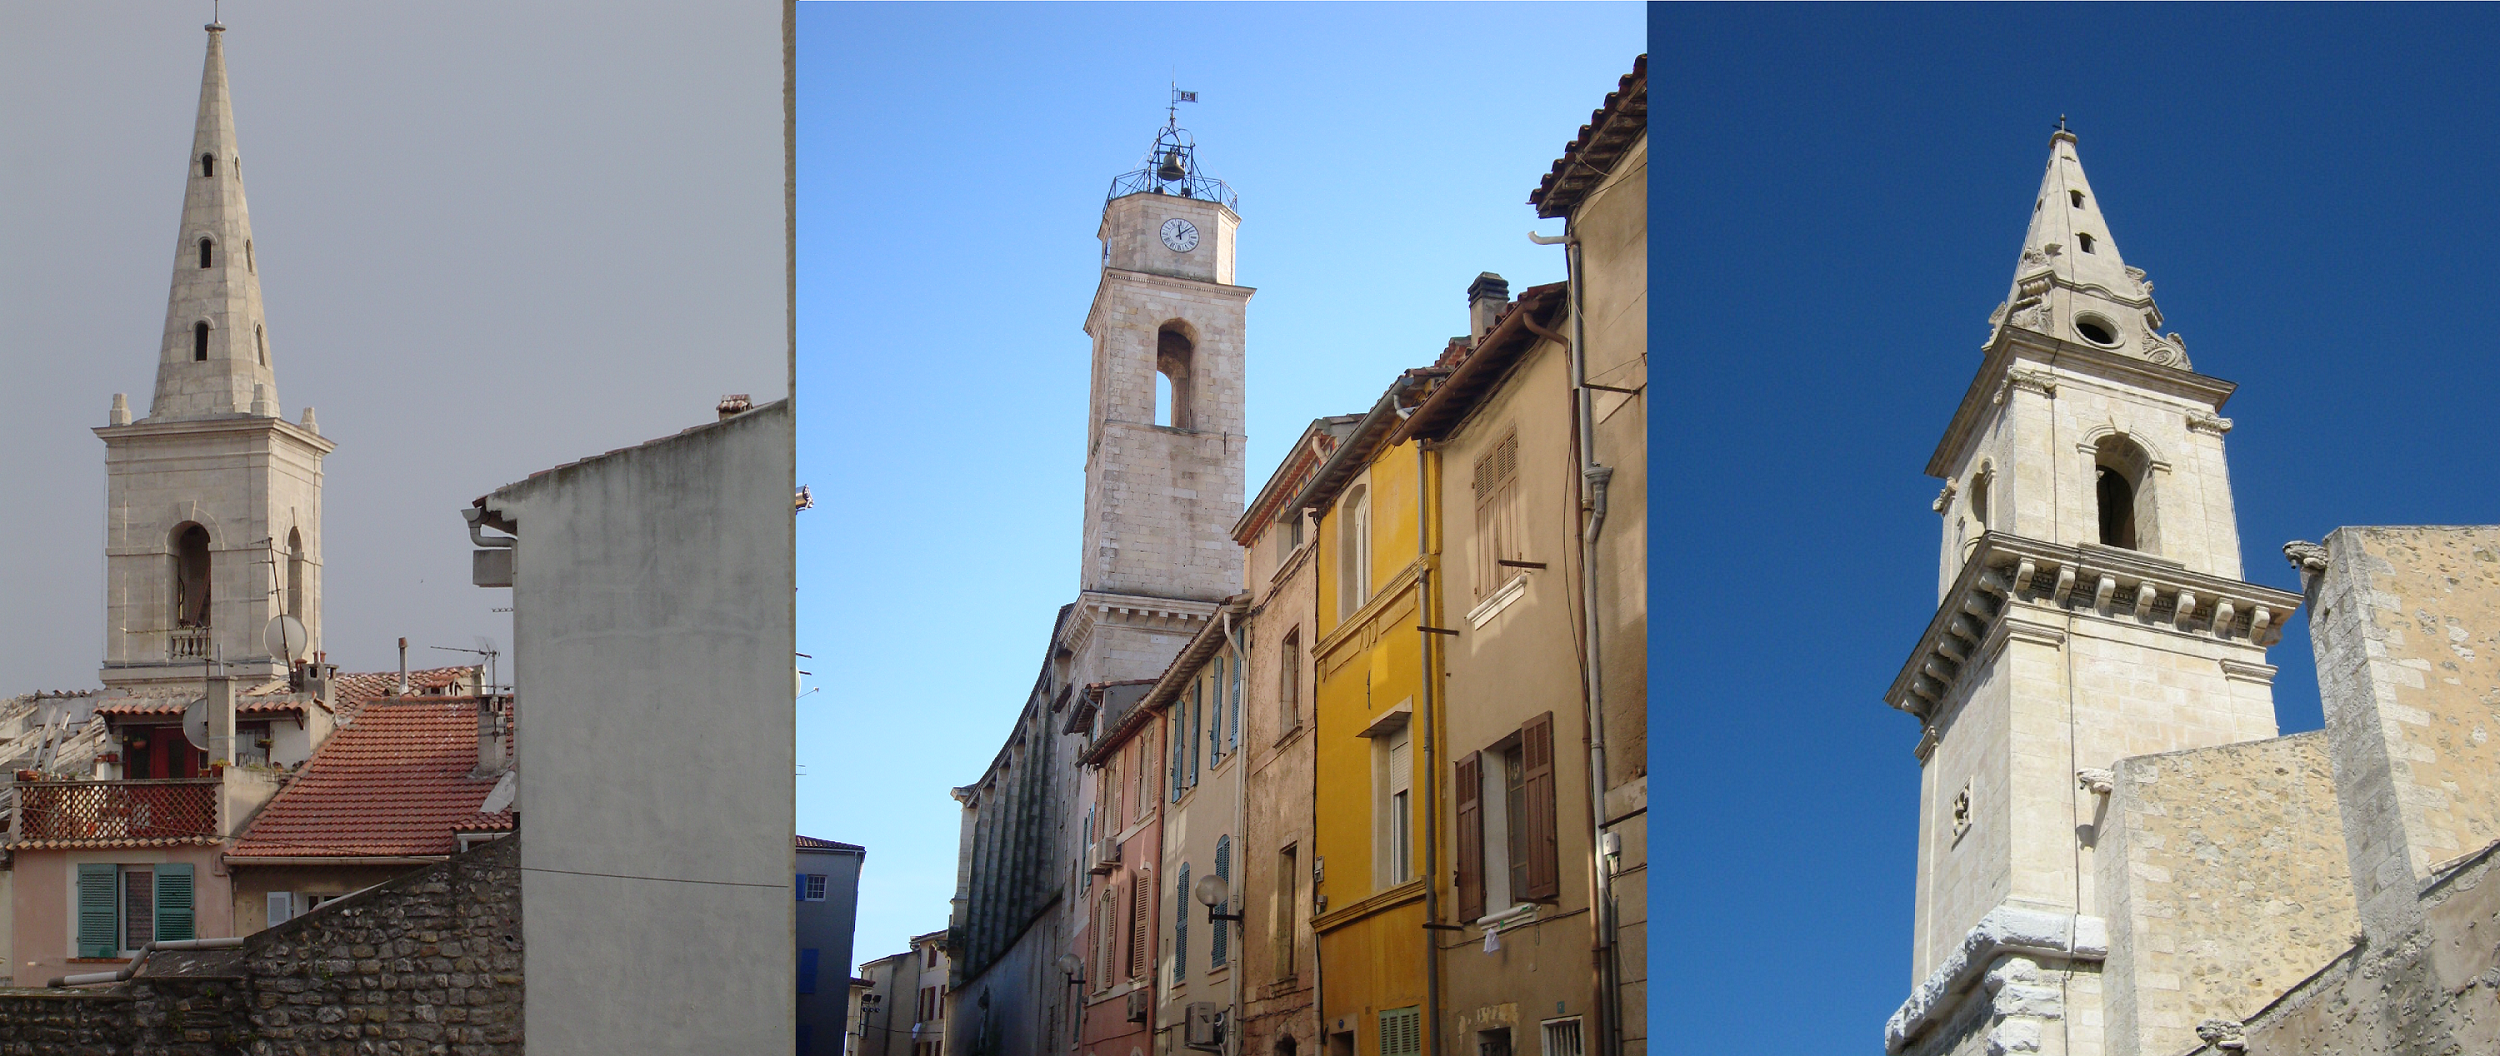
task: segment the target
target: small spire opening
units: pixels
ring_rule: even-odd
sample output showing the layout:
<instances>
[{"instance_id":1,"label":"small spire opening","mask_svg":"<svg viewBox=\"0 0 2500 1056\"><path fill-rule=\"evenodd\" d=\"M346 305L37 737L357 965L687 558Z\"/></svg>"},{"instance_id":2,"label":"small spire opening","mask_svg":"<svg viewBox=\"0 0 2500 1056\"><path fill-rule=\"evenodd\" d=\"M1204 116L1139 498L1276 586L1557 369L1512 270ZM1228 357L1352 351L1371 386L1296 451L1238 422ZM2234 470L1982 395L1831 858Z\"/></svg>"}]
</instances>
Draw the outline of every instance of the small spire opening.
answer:
<instances>
[{"instance_id":1,"label":"small spire opening","mask_svg":"<svg viewBox=\"0 0 2500 1056\"><path fill-rule=\"evenodd\" d=\"M2082 208L2085 200L2085 195L2080 190L2069 190L2071 203L2074 208Z\"/></svg>"},{"instance_id":2,"label":"small spire opening","mask_svg":"<svg viewBox=\"0 0 2500 1056\"><path fill-rule=\"evenodd\" d=\"M208 323L204 321L195 323L193 330L193 358L195 362L203 362L207 360L210 328Z\"/></svg>"},{"instance_id":3,"label":"small spire opening","mask_svg":"<svg viewBox=\"0 0 2500 1056\"><path fill-rule=\"evenodd\" d=\"M204 237L198 241L198 253L199 267L206 270L212 266L213 240Z\"/></svg>"},{"instance_id":4,"label":"small spire opening","mask_svg":"<svg viewBox=\"0 0 2500 1056\"><path fill-rule=\"evenodd\" d=\"M259 364L264 367L268 366L268 361L265 338L265 327L261 324L255 324L255 336L258 359Z\"/></svg>"},{"instance_id":5,"label":"small spire opening","mask_svg":"<svg viewBox=\"0 0 2500 1056\"><path fill-rule=\"evenodd\" d=\"M2079 233L2077 237L2080 250L2085 253L2095 253L2095 238L2089 233Z\"/></svg>"},{"instance_id":6,"label":"small spire opening","mask_svg":"<svg viewBox=\"0 0 2500 1056\"><path fill-rule=\"evenodd\" d=\"M203 154L200 159L201 173L203 177L211 178L215 177L215 158L213 154Z\"/></svg>"}]
</instances>

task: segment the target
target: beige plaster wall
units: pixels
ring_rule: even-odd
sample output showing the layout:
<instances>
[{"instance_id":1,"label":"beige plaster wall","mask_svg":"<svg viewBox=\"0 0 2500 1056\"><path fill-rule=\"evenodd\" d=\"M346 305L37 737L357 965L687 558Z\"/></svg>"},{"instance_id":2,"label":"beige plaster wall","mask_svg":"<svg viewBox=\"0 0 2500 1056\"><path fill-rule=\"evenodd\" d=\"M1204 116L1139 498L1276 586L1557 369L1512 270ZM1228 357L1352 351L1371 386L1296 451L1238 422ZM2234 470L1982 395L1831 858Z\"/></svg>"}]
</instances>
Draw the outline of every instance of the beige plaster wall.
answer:
<instances>
[{"instance_id":1,"label":"beige plaster wall","mask_svg":"<svg viewBox=\"0 0 2500 1056\"><path fill-rule=\"evenodd\" d=\"M1290 534L1286 526L1271 524L1244 550L1253 602L1246 632L1252 658L1244 718L1244 806L1240 872L1245 897L1241 973L1243 1053L1274 1053L1279 1037L1292 1036L1299 1052L1320 1052L1315 1009L1316 937L1311 925L1312 795L1314 777L1311 729L1315 682L1309 645L1316 640L1316 594L1309 542L1288 551L1281 540ZM1301 643L1292 678L1299 691L1290 705L1282 697L1286 637L1291 633ZM1282 852L1295 850L1295 876L1282 875Z\"/></svg>"},{"instance_id":2,"label":"beige plaster wall","mask_svg":"<svg viewBox=\"0 0 2500 1056\"><path fill-rule=\"evenodd\" d=\"M2206 1019L2243 1019L2349 947L2356 920L2325 733L2310 734L2129 758L2117 764L2114 790L2094 830L2101 912L2109 926L2107 1044L2113 1056L2165 1056L2197 1045L2195 1027Z\"/></svg>"}]
</instances>

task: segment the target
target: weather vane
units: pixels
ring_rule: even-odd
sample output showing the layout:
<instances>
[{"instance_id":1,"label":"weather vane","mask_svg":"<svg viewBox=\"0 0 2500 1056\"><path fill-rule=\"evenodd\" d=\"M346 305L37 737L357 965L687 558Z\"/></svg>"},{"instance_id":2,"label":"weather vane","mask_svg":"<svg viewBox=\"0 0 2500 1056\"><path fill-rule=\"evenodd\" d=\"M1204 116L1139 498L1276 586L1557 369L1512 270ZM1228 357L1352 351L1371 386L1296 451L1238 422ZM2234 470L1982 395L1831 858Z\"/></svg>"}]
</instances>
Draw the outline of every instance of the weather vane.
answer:
<instances>
[{"instance_id":1,"label":"weather vane","mask_svg":"<svg viewBox=\"0 0 2500 1056\"><path fill-rule=\"evenodd\" d=\"M1193 103L1198 101L1198 92L1177 90L1176 81L1171 84L1170 100L1167 106L1167 123L1172 127L1177 127L1177 105L1184 102Z\"/></svg>"}]
</instances>

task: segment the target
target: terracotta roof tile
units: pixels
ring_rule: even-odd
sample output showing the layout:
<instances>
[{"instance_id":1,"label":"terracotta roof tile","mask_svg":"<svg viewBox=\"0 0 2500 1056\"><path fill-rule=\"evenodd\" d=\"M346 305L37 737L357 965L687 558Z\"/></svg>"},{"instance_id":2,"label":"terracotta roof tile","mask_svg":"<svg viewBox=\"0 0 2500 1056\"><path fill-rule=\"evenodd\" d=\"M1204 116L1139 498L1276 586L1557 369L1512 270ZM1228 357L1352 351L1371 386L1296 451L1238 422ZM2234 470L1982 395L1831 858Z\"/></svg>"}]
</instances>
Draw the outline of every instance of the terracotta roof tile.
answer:
<instances>
[{"instance_id":1,"label":"terracotta roof tile","mask_svg":"<svg viewBox=\"0 0 2500 1056\"><path fill-rule=\"evenodd\" d=\"M858 851L864 850L861 846L801 835L796 835L795 840L796 850L825 850Z\"/></svg>"},{"instance_id":2,"label":"terracotta roof tile","mask_svg":"<svg viewBox=\"0 0 2500 1056\"><path fill-rule=\"evenodd\" d=\"M201 697L201 690L186 687L148 689L123 697L109 699L97 706L94 713L118 718L178 718L190 702ZM333 700L338 715L349 718L369 702L388 696L398 683L398 673L392 671L340 674L334 681ZM249 716L293 713L301 710L301 704L290 699L288 682L277 680L241 690L238 714ZM414 670L409 673L410 690L417 695L431 695L468 689L476 668L461 666Z\"/></svg>"},{"instance_id":3,"label":"terracotta roof tile","mask_svg":"<svg viewBox=\"0 0 2500 1056\"><path fill-rule=\"evenodd\" d=\"M479 810L496 780L469 777L476 764L477 701L473 698L411 697L373 702L334 734L248 827L229 857L445 855L457 850L456 833L510 829L511 813L481 814Z\"/></svg>"},{"instance_id":4,"label":"terracotta roof tile","mask_svg":"<svg viewBox=\"0 0 2500 1056\"><path fill-rule=\"evenodd\" d=\"M1529 197L1529 204L1535 205L1541 218L1559 217L1577 207L1586 192L1604 179L1630 143L1646 132L1646 54L1636 57L1632 71L1620 78L1618 90L1609 94Z\"/></svg>"}]
</instances>

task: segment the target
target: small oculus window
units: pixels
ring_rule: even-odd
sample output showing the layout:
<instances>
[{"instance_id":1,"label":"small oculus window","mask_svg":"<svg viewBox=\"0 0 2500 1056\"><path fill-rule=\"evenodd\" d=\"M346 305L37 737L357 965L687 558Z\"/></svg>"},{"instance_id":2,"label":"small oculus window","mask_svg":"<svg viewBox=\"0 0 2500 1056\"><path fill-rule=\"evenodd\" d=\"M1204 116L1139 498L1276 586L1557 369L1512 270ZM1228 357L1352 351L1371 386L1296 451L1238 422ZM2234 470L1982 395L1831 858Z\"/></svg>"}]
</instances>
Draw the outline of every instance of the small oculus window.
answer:
<instances>
[{"instance_id":1,"label":"small oculus window","mask_svg":"<svg viewBox=\"0 0 2500 1056\"><path fill-rule=\"evenodd\" d=\"M2075 327L2078 334L2091 343L2105 347L2114 347L2119 343L2115 325L2099 315L2085 314L2076 318Z\"/></svg>"}]
</instances>

